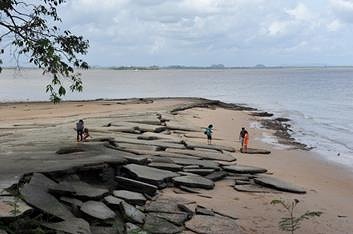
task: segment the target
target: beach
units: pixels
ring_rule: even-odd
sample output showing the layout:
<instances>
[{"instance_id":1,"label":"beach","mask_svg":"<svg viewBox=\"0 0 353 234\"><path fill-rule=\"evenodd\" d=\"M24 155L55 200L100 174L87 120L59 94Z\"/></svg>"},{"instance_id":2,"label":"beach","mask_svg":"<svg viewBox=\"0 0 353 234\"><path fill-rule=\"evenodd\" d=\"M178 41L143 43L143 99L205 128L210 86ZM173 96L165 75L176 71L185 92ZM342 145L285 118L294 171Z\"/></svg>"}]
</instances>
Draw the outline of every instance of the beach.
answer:
<instances>
[{"instance_id":1,"label":"beach","mask_svg":"<svg viewBox=\"0 0 353 234\"><path fill-rule=\"evenodd\" d=\"M200 190L201 194L183 193L176 193L174 188L167 188L162 191L166 195L177 198L181 197L194 201L203 206L236 219L241 229L246 233L284 233L278 229L278 223L286 214L283 208L271 204L272 199L280 199L290 202L296 199L300 201L294 213L302 214L308 211L320 211L324 213L319 217L304 221L297 233L352 233L353 227L353 210L351 205L353 186L353 172L347 167L327 161L315 153L290 145L279 147L265 143L261 140L264 134L274 136L275 130L253 127L255 121L259 123L264 119L250 114L254 112L243 108L236 109L226 105L196 105L191 108L180 108L196 102L200 99L184 98L162 98L158 99L135 99L80 101L70 101L57 104L42 102L0 103L1 116L0 123L0 179L1 189L17 181L23 174L31 172L57 170L61 167L69 166L78 156L83 163L86 159L77 154L65 155L54 154L60 147L75 144L76 133L73 129L78 119L83 119L87 128L98 129L111 119L117 116L131 115L145 113L159 113L163 115L176 108L180 109L174 116L178 122L186 126L194 126L200 128L206 127L210 124L214 125L214 144L233 147L237 150L232 154L237 160L233 163L262 167L268 170L267 174L287 181L305 189L306 194L296 194L283 192L273 193L263 193L241 192L237 191L232 187L234 180L226 178L217 182L213 190ZM245 127L249 130L251 148L265 149L272 151L270 155L244 154L239 152L240 144L238 138L241 127ZM206 144L206 138L202 131L194 133L181 133L176 131L170 134L183 135L184 139ZM105 132L91 131L92 137L109 137Z\"/></svg>"}]
</instances>

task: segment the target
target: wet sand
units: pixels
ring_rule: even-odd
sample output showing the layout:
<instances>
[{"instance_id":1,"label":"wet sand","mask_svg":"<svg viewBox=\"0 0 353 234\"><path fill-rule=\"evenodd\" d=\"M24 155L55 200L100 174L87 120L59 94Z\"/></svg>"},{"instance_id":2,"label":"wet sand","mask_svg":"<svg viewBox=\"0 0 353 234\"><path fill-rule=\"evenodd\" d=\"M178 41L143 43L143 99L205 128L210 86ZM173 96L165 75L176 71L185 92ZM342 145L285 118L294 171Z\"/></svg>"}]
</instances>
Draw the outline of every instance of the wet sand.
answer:
<instances>
[{"instance_id":1,"label":"wet sand","mask_svg":"<svg viewBox=\"0 0 353 234\"><path fill-rule=\"evenodd\" d=\"M250 147L272 150L270 155L249 155L236 152L237 163L258 166L266 168L276 177L286 180L304 188L308 192L304 195L297 195L286 193L269 194L238 192L230 186L234 184L234 180L225 180L217 182L214 190L202 190L202 194L210 197L204 197L194 194L176 194L173 189L167 189L163 192L172 196L180 196L188 198L216 211L238 218L238 222L246 233L282 233L278 228L278 221L287 214L282 208L270 204L271 200L280 198L286 201L290 201L295 198L300 201L296 211L301 214L308 210L324 212L321 217L304 222L298 233L353 233L353 209L351 203L353 199L353 172L347 168L327 162L318 155L304 150L280 148L264 143L260 139L264 133L270 135L274 132L270 130L251 128L253 122L258 121L261 117L250 116L247 111L238 111L221 108L192 108L177 113L176 118L187 123L204 128L211 123L215 126L214 137L222 140L215 140L214 143L231 146L239 147L238 136L240 128L244 126L248 128L250 135ZM129 114L133 113L158 112L170 110L182 104L191 103L193 99L157 99L152 101L135 99L119 101L64 102L56 105L49 103L12 103L0 104L1 117L0 122L0 174L1 188L15 180L23 174L54 164L60 164L64 159L54 153L61 145L72 144L75 140L74 124L79 119L84 119L87 126L100 125L110 116ZM193 141L206 142L203 133L193 134Z\"/></svg>"}]
</instances>

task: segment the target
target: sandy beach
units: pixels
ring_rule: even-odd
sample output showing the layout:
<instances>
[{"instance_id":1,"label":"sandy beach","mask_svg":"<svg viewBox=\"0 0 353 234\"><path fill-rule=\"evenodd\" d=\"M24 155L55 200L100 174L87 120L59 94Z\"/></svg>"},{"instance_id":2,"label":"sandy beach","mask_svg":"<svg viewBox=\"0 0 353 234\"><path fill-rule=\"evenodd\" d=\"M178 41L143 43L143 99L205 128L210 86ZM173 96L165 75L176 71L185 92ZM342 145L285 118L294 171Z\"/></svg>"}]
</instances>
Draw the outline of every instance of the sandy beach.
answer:
<instances>
[{"instance_id":1,"label":"sandy beach","mask_svg":"<svg viewBox=\"0 0 353 234\"><path fill-rule=\"evenodd\" d=\"M253 128L255 122L260 122L262 118L250 115L250 111L210 106L210 108L202 107L197 107L180 111L175 115L176 120L188 126L205 127L212 123L215 127L214 134L214 144L234 147L238 150L232 154L237 159L236 163L262 167L268 169L268 173L305 189L307 194L296 194L283 192L273 193L261 193L239 192L232 187L234 181L227 178L218 182L213 190L200 190L202 195L189 193L176 193L174 188L165 188L162 193L172 197L182 197L196 202L215 211L238 219L237 222L245 233L284 233L278 229L278 223L286 214L283 208L270 204L273 199L281 199L285 201L299 200L300 202L295 212L301 214L307 211L319 211L323 212L322 216L304 222L297 233L353 233L353 209L351 204L353 197L353 173L351 169L326 161L318 155L306 150L296 148L290 145L279 148L261 141L263 134L274 135L274 130L259 128ZM73 129L78 119L84 119L87 128L98 129L111 119L117 116L146 113L166 113L174 108L187 104L194 103L195 99L181 98L167 99L143 99L84 101L76 102L64 102L55 105L47 102L30 103L0 103L1 116L0 121L0 188L2 189L17 181L23 174L38 171L54 169L65 165L69 165L76 156L62 156L54 153L62 146L75 144L76 136ZM250 138L250 147L271 150L271 155L257 155L243 154L239 152L240 145L238 138L241 127L245 127L249 130ZM206 140L203 132L183 134L183 138L206 144ZM90 133L93 138L105 136L97 130ZM176 131L171 134L181 134Z\"/></svg>"}]
</instances>

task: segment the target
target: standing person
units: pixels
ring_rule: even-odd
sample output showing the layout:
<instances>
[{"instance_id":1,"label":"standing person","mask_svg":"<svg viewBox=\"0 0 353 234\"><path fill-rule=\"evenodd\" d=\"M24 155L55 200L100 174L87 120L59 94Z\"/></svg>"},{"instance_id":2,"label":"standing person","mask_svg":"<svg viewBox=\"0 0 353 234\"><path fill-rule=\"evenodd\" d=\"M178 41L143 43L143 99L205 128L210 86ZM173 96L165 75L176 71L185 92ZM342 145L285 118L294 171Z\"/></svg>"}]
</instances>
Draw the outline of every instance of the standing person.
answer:
<instances>
[{"instance_id":1,"label":"standing person","mask_svg":"<svg viewBox=\"0 0 353 234\"><path fill-rule=\"evenodd\" d=\"M77 133L77 142L82 141L83 141L83 134L84 126L84 122L82 119L80 120L76 123L76 127L75 129Z\"/></svg>"},{"instance_id":2,"label":"standing person","mask_svg":"<svg viewBox=\"0 0 353 234\"><path fill-rule=\"evenodd\" d=\"M211 123L205 130L205 132L204 132L207 136L208 143L209 145L213 143L211 143L212 140L213 126Z\"/></svg>"},{"instance_id":3,"label":"standing person","mask_svg":"<svg viewBox=\"0 0 353 234\"><path fill-rule=\"evenodd\" d=\"M239 140L241 144L241 148L243 148L243 143L245 135L246 130L245 129L243 126L242 128L239 135Z\"/></svg>"},{"instance_id":4,"label":"standing person","mask_svg":"<svg viewBox=\"0 0 353 234\"><path fill-rule=\"evenodd\" d=\"M245 153L247 152L248 148L249 140L249 136L248 131L245 130L244 137L242 145L242 152Z\"/></svg>"}]
</instances>

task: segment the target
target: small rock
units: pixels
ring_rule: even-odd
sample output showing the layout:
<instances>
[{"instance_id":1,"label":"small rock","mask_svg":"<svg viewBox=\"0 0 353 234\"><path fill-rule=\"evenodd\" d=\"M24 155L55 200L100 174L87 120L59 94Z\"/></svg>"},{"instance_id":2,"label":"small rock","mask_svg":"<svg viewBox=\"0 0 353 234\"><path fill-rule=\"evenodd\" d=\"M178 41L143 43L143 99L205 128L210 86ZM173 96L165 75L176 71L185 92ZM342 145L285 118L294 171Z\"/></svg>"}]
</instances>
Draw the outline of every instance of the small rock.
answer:
<instances>
[{"instance_id":1,"label":"small rock","mask_svg":"<svg viewBox=\"0 0 353 234\"><path fill-rule=\"evenodd\" d=\"M60 197L60 201L61 201L72 206L72 207L76 207L80 208L83 204L83 202L79 200L74 198L64 197Z\"/></svg>"},{"instance_id":2,"label":"small rock","mask_svg":"<svg viewBox=\"0 0 353 234\"><path fill-rule=\"evenodd\" d=\"M229 166L224 166L223 169L227 171L234 172L232 173L247 174L252 174L263 173L267 172L267 169L252 166L244 165L231 165Z\"/></svg>"},{"instance_id":3,"label":"small rock","mask_svg":"<svg viewBox=\"0 0 353 234\"><path fill-rule=\"evenodd\" d=\"M302 194L307 192L301 188L298 187L282 180L273 177L267 176L263 176L254 179L255 183L260 185L275 189L282 191L296 193Z\"/></svg>"},{"instance_id":4,"label":"small rock","mask_svg":"<svg viewBox=\"0 0 353 234\"><path fill-rule=\"evenodd\" d=\"M195 210L195 213L201 215L206 215L213 216L216 214L211 210L201 206L197 206Z\"/></svg>"},{"instance_id":5,"label":"small rock","mask_svg":"<svg viewBox=\"0 0 353 234\"><path fill-rule=\"evenodd\" d=\"M105 203L109 206L116 208L120 207L120 203L125 200L123 200L114 196L113 196L109 195L111 196L106 196L104 199Z\"/></svg>"},{"instance_id":6,"label":"small rock","mask_svg":"<svg viewBox=\"0 0 353 234\"><path fill-rule=\"evenodd\" d=\"M222 179L226 176L227 176L227 173L223 171L216 171L212 173L205 176L205 178L209 179L213 181L218 181Z\"/></svg>"}]
</instances>

